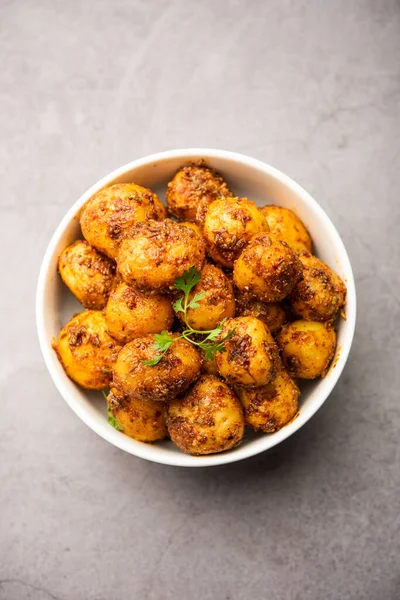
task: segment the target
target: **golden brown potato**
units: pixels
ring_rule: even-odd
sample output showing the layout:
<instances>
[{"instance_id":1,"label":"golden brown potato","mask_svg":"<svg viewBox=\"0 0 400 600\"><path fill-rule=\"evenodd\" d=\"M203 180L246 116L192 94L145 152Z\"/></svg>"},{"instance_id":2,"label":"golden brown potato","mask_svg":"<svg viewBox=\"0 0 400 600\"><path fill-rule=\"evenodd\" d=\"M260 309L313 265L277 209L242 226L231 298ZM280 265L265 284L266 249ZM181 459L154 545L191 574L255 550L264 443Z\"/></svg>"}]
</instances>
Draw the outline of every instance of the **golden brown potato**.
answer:
<instances>
[{"instance_id":1,"label":"golden brown potato","mask_svg":"<svg viewBox=\"0 0 400 600\"><path fill-rule=\"evenodd\" d=\"M202 161L197 164L192 164L185 166L178 171L168 186L166 197L169 213L181 220L186 221L195 221L199 218L201 220L205 208L216 199L222 196L227 197L232 196L232 194L221 176L214 170L210 168Z\"/></svg>"},{"instance_id":2,"label":"golden brown potato","mask_svg":"<svg viewBox=\"0 0 400 600\"><path fill-rule=\"evenodd\" d=\"M124 395L115 388L113 388L108 395L107 400L109 408L117 423L125 434L139 441L149 443L164 439L167 435L165 407L165 403L149 400L142 400L130 397Z\"/></svg>"},{"instance_id":3,"label":"golden brown potato","mask_svg":"<svg viewBox=\"0 0 400 600\"><path fill-rule=\"evenodd\" d=\"M290 295L291 304L294 311L305 320L318 321L325 321L334 320L338 311L344 306L346 295L346 288L343 282L340 278L326 263L305 251L298 256L303 266L303 278L292 291Z\"/></svg>"},{"instance_id":4,"label":"golden brown potato","mask_svg":"<svg viewBox=\"0 0 400 600\"><path fill-rule=\"evenodd\" d=\"M333 328L327 324L313 321L298 320L288 324L283 327L277 338L278 344L282 352L282 360L292 378L313 379L319 376L324 376L335 353L336 341L336 334Z\"/></svg>"},{"instance_id":5,"label":"golden brown potato","mask_svg":"<svg viewBox=\"0 0 400 600\"><path fill-rule=\"evenodd\" d=\"M236 302L236 316L254 316L263 322L268 328L273 335L278 332L288 319L287 318L287 311L281 302L267 303L262 302L253 298L247 294L236 290L235 296Z\"/></svg>"},{"instance_id":6,"label":"golden brown potato","mask_svg":"<svg viewBox=\"0 0 400 600\"><path fill-rule=\"evenodd\" d=\"M233 317L235 313L235 303L232 284L220 268L210 264L206 264L201 273L201 280L192 290L189 296L189 301L193 300L195 295L203 293L204 297L197 301L197 308L189 308L187 311L187 320L189 324L193 329L202 331L215 329L224 318ZM183 323L184 317L184 312L179 312L178 317Z\"/></svg>"},{"instance_id":7,"label":"golden brown potato","mask_svg":"<svg viewBox=\"0 0 400 600\"><path fill-rule=\"evenodd\" d=\"M158 352L154 347L155 342L154 335L148 335L136 339L124 346L119 355L113 370L113 385L126 395L145 400L167 401L184 392L200 373L202 360L198 352L193 345L182 339L176 339L161 360L154 367L142 363L157 358ZM178 337L178 334L169 334L174 337Z\"/></svg>"},{"instance_id":8,"label":"golden brown potato","mask_svg":"<svg viewBox=\"0 0 400 600\"><path fill-rule=\"evenodd\" d=\"M192 229L167 219L162 221L150 221L140 223L133 228L128 236L122 241L117 259L118 269L126 283L144 292L162 293L167 291L173 287L175 279L180 276L193 265L199 272L203 266L205 255L205 248L204 243Z\"/></svg>"},{"instance_id":9,"label":"golden brown potato","mask_svg":"<svg viewBox=\"0 0 400 600\"><path fill-rule=\"evenodd\" d=\"M217 377L209 375L203 375L189 390L184 397L175 398L168 404L167 421L168 431L173 442L184 452L196 455L205 455L225 451L237 446L242 440L244 432L244 424L243 411L240 403L233 391Z\"/></svg>"},{"instance_id":10,"label":"golden brown potato","mask_svg":"<svg viewBox=\"0 0 400 600\"><path fill-rule=\"evenodd\" d=\"M160 220L165 218L166 210L157 195L148 189L132 183L112 185L96 193L84 206L81 213L80 223L83 235L89 243L112 258L116 258L121 241L126 233L137 223L151 219Z\"/></svg>"},{"instance_id":11,"label":"golden brown potato","mask_svg":"<svg viewBox=\"0 0 400 600\"><path fill-rule=\"evenodd\" d=\"M123 282L117 286L110 296L105 311L105 317L110 334L119 341L125 343L134 339L150 333L159 333L163 330L167 330L171 328L174 320L174 313L171 302L168 297L160 295L147 295L142 293Z\"/></svg>"},{"instance_id":12,"label":"golden brown potato","mask_svg":"<svg viewBox=\"0 0 400 600\"><path fill-rule=\"evenodd\" d=\"M216 360L220 374L231 384L246 387L256 387L265 385L273 379L279 366L278 350L270 332L262 322L254 317L247 316L228 319L222 328L221 338L225 337L228 333L235 329L233 336L225 344L225 351L216 354Z\"/></svg>"},{"instance_id":13,"label":"golden brown potato","mask_svg":"<svg viewBox=\"0 0 400 600\"><path fill-rule=\"evenodd\" d=\"M271 231L278 239L287 243L294 251L298 253L305 250L311 253L312 249L312 241L310 236L304 225L298 217L289 209L273 205L263 207L262 211L266 217Z\"/></svg>"},{"instance_id":14,"label":"golden brown potato","mask_svg":"<svg viewBox=\"0 0 400 600\"><path fill-rule=\"evenodd\" d=\"M300 392L297 386L285 370L281 370L276 376L273 382L265 386L253 389L248 389L238 388L237 392L244 408L245 423L257 431L261 430L268 433L277 431L294 418L298 410L298 399Z\"/></svg>"},{"instance_id":15,"label":"golden brown potato","mask_svg":"<svg viewBox=\"0 0 400 600\"><path fill-rule=\"evenodd\" d=\"M233 281L240 291L245 292L257 299L264 302L278 302L285 298L299 281L302 275L302 265L296 253L284 242L280 241L265 233L256 235L240 255L234 266Z\"/></svg>"},{"instance_id":16,"label":"golden brown potato","mask_svg":"<svg viewBox=\"0 0 400 600\"><path fill-rule=\"evenodd\" d=\"M94 248L86 241L82 240L78 240L63 250L59 258L58 266L59 272L63 281L85 308L94 309L102 309L106 304L115 279L115 275L116 267L114 262L106 256Z\"/></svg>"},{"instance_id":17,"label":"golden brown potato","mask_svg":"<svg viewBox=\"0 0 400 600\"><path fill-rule=\"evenodd\" d=\"M231 269L235 261L253 236L258 233L270 231L267 220L259 208L251 201L246 198L220 198L209 205L205 216L203 234L205 238L208 252L213 260L224 267Z\"/></svg>"},{"instance_id":18,"label":"golden brown potato","mask_svg":"<svg viewBox=\"0 0 400 600\"><path fill-rule=\"evenodd\" d=\"M210 360L206 360L202 354L203 358L202 369L201 367L201 372L208 375L212 375L219 376L219 373L217 364L215 358Z\"/></svg>"},{"instance_id":19,"label":"golden brown potato","mask_svg":"<svg viewBox=\"0 0 400 600\"><path fill-rule=\"evenodd\" d=\"M116 340L109 335L105 319L101 311L85 311L74 316L61 330L55 349L59 359L69 377L84 388L93 389L102 389L110 384L112 377L112 367L116 360L121 347Z\"/></svg>"},{"instance_id":20,"label":"golden brown potato","mask_svg":"<svg viewBox=\"0 0 400 600\"><path fill-rule=\"evenodd\" d=\"M194 231L202 240L204 240L202 230L199 224L192 222L186 221L182 221L184 222L180 222L180 226L181 225L188 227Z\"/></svg>"}]
</instances>

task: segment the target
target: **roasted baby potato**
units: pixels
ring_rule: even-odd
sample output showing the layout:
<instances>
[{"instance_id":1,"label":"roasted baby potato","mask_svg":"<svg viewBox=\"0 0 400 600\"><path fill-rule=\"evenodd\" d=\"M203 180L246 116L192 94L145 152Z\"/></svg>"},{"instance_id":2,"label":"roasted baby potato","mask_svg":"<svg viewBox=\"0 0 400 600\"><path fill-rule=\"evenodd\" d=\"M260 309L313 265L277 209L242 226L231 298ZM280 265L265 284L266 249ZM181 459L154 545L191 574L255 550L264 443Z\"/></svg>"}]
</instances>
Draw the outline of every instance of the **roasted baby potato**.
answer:
<instances>
[{"instance_id":1,"label":"roasted baby potato","mask_svg":"<svg viewBox=\"0 0 400 600\"><path fill-rule=\"evenodd\" d=\"M303 278L292 291L289 298L291 302L293 310L305 320L318 321L329 321L334 320L338 311L345 305L346 292L346 288L343 282L340 278L328 265L318 258L304 251L298 256L303 266Z\"/></svg>"},{"instance_id":2,"label":"roasted baby potato","mask_svg":"<svg viewBox=\"0 0 400 600\"><path fill-rule=\"evenodd\" d=\"M90 244L107 255L111 258L116 258L121 240L129 229L137 223L151 219L160 220L165 218L166 210L157 195L148 189L132 183L120 184L115 184L96 193L84 206L81 213L80 222L83 235Z\"/></svg>"},{"instance_id":3,"label":"roasted baby potato","mask_svg":"<svg viewBox=\"0 0 400 600\"><path fill-rule=\"evenodd\" d=\"M173 287L175 279L180 276L193 265L199 272L203 266L205 255L205 244L193 230L169 219L161 221L150 221L137 224L121 244L117 260L118 270L127 284L147 293L164 293Z\"/></svg>"},{"instance_id":4,"label":"roasted baby potato","mask_svg":"<svg viewBox=\"0 0 400 600\"><path fill-rule=\"evenodd\" d=\"M139 441L149 443L164 439L167 435L165 407L165 403L151 400L142 400L126 396L120 392L116 388L112 388L107 398L109 409L113 415L117 423L125 434Z\"/></svg>"},{"instance_id":5,"label":"roasted baby potato","mask_svg":"<svg viewBox=\"0 0 400 600\"><path fill-rule=\"evenodd\" d=\"M150 333L158 333L164 330L170 329L174 320L174 313L171 302L168 297L161 295L147 295L142 293L123 282L117 286L110 296L105 311L105 316L109 332L114 338L123 343L127 342Z\"/></svg>"},{"instance_id":6,"label":"roasted baby potato","mask_svg":"<svg viewBox=\"0 0 400 600\"><path fill-rule=\"evenodd\" d=\"M312 240L302 221L290 210L279 206L270 205L264 207L262 211L266 217L271 231L278 239L287 243L294 251L298 253L305 250L311 253L312 249Z\"/></svg>"},{"instance_id":7,"label":"roasted baby potato","mask_svg":"<svg viewBox=\"0 0 400 600\"><path fill-rule=\"evenodd\" d=\"M203 375L189 390L183 397L177 397L168 404L167 421L168 431L173 442L183 451L195 455L203 455L225 451L237 446L242 440L244 432L244 424L243 411L240 403L233 391L217 377L209 375Z\"/></svg>"},{"instance_id":8,"label":"roasted baby potato","mask_svg":"<svg viewBox=\"0 0 400 600\"><path fill-rule=\"evenodd\" d=\"M284 242L279 241L266 233L255 235L234 264L233 281L240 291L245 292L257 299L264 302L279 302L287 296L302 277L302 265L296 253Z\"/></svg>"},{"instance_id":9,"label":"roasted baby potato","mask_svg":"<svg viewBox=\"0 0 400 600\"><path fill-rule=\"evenodd\" d=\"M178 171L168 186L166 197L169 213L181 220L186 221L195 221L199 218L201 220L205 208L216 199L220 197L230 197L232 194L222 177L214 170L210 168L202 161L197 164L192 164L185 166Z\"/></svg>"},{"instance_id":10,"label":"roasted baby potato","mask_svg":"<svg viewBox=\"0 0 400 600\"><path fill-rule=\"evenodd\" d=\"M188 227L194 231L202 240L204 240L202 230L199 224L198 224L194 222L184 221L179 224Z\"/></svg>"},{"instance_id":11,"label":"roasted baby potato","mask_svg":"<svg viewBox=\"0 0 400 600\"><path fill-rule=\"evenodd\" d=\"M219 376L219 373L217 364L215 358L207 360L204 357L202 353L203 359L203 361L201 369L201 372L208 375L212 375Z\"/></svg>"},{"instance_id":12,"label":"roasted baby potato","mask_svg":"<svg viewBox=\"0 0 400 600\"><path fill-rule=\"evenodd\" d=\"M207 246L207 250L213 260L225 268L232 269L235 261L253 236L258 233L270 231L267 220L259 208L251 201L246 198L220 198L209 205L205 216L203 232Z\"/></svg>"},{"instance_id":13,"label":"roasted baby potato","mask_svg":"<svg viewBox=\"0 0 400 600\"><path fill-rule=\"evenodd\" d=\"M283 363L292 377L304 379L313 379L319 376L324 376L327 371L335 352L336 342L336 334L333 328L329 324L311 321L299 320L288 324L283 327L277 338L277 342L281 350Z\"/></svg>"},{"instance_id":14,"label":"roasted baby potato","mask_svg":"<svg viewBox=\"0 0 400 600\"><path fill-rule=\"evenodd\" d=\"M176 339L163 357L158 363L151 366L142 362L156 359L158 352L154 347L155 342L154 335L146 335L125 345L119 354L118 358L113 370L113 385L124 394L143 400L167 401L184 392L193 381L199 376L202 362L201 356L192 344L182 339ZM179 337L178 334L169 334L173 337Z\"/></svg>"},{"instance_id":15,"label":"roasted baby potato","mask_svg":"<svg viewBox=\"0 0 400 600\"><path fill-rule=\"evenodd\" d=\"M115 281L115 277L116 265L113 261L90 245L87 241L82 240L78 240L63 250L59 258L58 266L59 272L63 281L85 308L94 309L102 309L106 305L108 297Z\"/></svg>"},{"instance_id":16,"label":"roasted baby potato","mask_svg":"<svg viewBox=\"0 0 400 600\"><path fill-rule=\"evenodd\" d=\"M116 360L121 347L108 333L106 321L101 311L93 311L89 310L75 315L62 329L59 335L58 342L55 347L58 357L68 376L74 381L83 387L89 389L102 389L110 384L112 377L112 367Z\"/></svg>"},{"instance_id":17,"label":"roasted baby potato","mask_svg":"<svg viewBox=\"0 0 400 600\"><path fill-rule=\"evenodd\" d=\"M220 374L226 379L229 384L246 387L257 387L265 385L274 379L276 372L279 367L279 362L278 350L270 332L262 322L255 317L248 316L228 319L224 325L221 334L221 339L234 330L232 337L225 342L225 351L216 354L216 360Z\"/></svg>"},{"instance_id":18,"label":"roasted baby potato","mask_svg":"<svg viewBox=\"0 0 400 600\"><path fill-rule=\"evenodd\" d=\"M268 433L277 431L294 418L298 410L298 399L300 392L297 386L285 370L282 370L277 373L273 382L261 387L253 389L238 388L237 392L244 408L244 415L246 424L250 426L256 431L260 430Z\"/></svg>"},{"instance_id":19,"label":"roasted baby potato","mask_svg":"<svg viewBox=\"0 0 400 600\"><path fill-rule=\"evenodd\" d=\"M189 296L189 301L193 300L195 295L203 293L203 297L197 301L197 308L187 308L187 322L194 330L210 330L215 329L224 318L233 317L235 313L235 303L232 284L221 269L211 264L206 264L201 273L201 280L192 290ZM182 322L184 318L184 312L179 312L178 317Z\"/></svg>"},{"instance_id":20,"label":"roasted baby potato","mask_svg":"<svg viewBox=\"0 0 400 600\"><path fill-rule=\"evenodd\" d=\"M245 293L236 290L235 296L236 304L236 316L254 316L263 322L268 328L273 335L278 332L288 319L287 318L287 311L281 302L265 303L255 299Z\"/></svg>"}]
</instances>

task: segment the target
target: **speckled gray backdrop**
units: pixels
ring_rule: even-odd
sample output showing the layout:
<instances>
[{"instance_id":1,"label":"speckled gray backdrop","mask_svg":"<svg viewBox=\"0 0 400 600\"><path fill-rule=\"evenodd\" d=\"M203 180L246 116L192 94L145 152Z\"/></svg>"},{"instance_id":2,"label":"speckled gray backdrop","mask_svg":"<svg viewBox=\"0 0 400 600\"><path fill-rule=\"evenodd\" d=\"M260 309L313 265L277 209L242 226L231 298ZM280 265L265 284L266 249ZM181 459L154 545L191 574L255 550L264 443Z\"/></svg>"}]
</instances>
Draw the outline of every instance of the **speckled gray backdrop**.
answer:
<instances>
[{"instance_id":1,"label":"speckled gray backdrop","mask_svg":"<svg viewBox=\"0 0 400 600\"><path fill-rule=\"evenodd\" d=\"M399 357L400 97L400 4L394 0L289 1L245 0L105 0L77 1L0 0L1 311L0 418L0 600L125 600L129 598L200 600L394 600L400 599L400 426ZM44 367L35 335L34 296L39 264L51 234L68 207L99 177L133 158L160 150L188 146L220 147L247 153L285 170L315 196L335 222L349 250L357 281L359 308L357 333L351 357L339 385L318 415L294 437L272 451L239 464L206 470L187 470L151 464L122 453L97 437L76 417L60 397Z\"/></svg>"}]
</instances>

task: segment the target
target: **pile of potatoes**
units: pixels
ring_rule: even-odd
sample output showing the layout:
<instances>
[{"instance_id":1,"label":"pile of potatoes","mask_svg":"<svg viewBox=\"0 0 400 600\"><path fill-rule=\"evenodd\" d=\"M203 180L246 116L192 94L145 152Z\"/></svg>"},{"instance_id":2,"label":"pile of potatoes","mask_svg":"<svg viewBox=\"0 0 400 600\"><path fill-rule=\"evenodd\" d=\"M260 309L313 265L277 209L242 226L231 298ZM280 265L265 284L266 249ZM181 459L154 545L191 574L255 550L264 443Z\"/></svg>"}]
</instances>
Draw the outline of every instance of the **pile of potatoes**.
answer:
<instances>
[{"instance_id":1,"label":"pile of potatoes","mask_svg":"<svg viewBox=\"0 0 400 600\"><path fill-rule=\"evenodd\" d=\"M229 450L242 442L246 425L257 431L275 432L292 420L298 413L299 379L315 379L326 374L335 352L336 336L333 323L345 305L346 287L328 265L312 254L312 240L304 225L292 211L278 206L259 208L250 199L235 197L221 176L202 161L182 167L168 184L166 196L168 212L156 194L137 184L115 184L96 193L83 207L80 218L83 238L64 249L59 259L59 271L63 281L87 310L75 315L62 329L54 346L67 375L82 387L96 390L111 388L107 398L108 408L118 426L126 435L143 442L153 442L169 437L184 452L199 455ZM206 360L197 346L181 337L183 313L174 314L172 303L176 297L174 281L193 265L202 277L190 294L204 293L196 308L189 308L186 317L190 326L199 332L216 328L223 321L221 337L234 332L213 360ZM158 356L153 335L166 330L175 339L161 360L154 367L144 363Z\"/></svg>"}]
</instances>

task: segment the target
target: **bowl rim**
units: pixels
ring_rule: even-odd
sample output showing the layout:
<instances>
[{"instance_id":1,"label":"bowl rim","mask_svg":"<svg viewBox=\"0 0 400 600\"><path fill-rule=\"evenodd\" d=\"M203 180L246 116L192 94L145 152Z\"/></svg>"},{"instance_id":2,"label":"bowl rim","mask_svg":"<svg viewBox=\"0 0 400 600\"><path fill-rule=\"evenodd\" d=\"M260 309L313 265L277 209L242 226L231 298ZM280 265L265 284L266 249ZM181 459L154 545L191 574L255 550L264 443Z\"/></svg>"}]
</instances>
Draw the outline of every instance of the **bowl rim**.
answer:
<instances>
[{"instance_id":1,"label":"bowl rim","mask_svg":"<svg viewBox=\"0 0 400 600\"><path fill-rule=\"evenodd\" d=\"M356 318L356 292L352 267L344 243L329 217L315 199L299 184L284 173L267 163L240 153L217 149L201 148L167 150L136 159L114 170L87 189L65 214L54 232L46 249L40 268L36 294L36 322L40 348L48 371L58 391L70 407L85 424L102 438L118 448L138 457L162 464L177 466L195 467L216 466L239 461L261 453L275 446L292 435L310 420L326 400L334 388L347 361L354 337ZM198 457L182 453L165 453L161 447L158 456L148 452L149 445L142 443L130 446L131 438L110 428L110 432L99 426L66 388L64 382L67 377L65 373L60 374L53 369L52 359L54 351L46 335L44 316L46 308L46 290L51 280L49 270L57 246L66 228L86 201L95 193L129 171L152 163L177 159L198 159L203 158L220 158L260 170L274 178L302 199L307 206L324 225L335 242L335 248L341 253L340 261L346 270L347 306L352 306L346 321L346 343L342 344L340 352L336 360L334 372L330 374L329 383L326 389L315 397L307 415L302 417L302 413L290 423L276 433L259 437L256 444L240 446L235 452L230 451Z\"/></svg>"}]
</instances>

